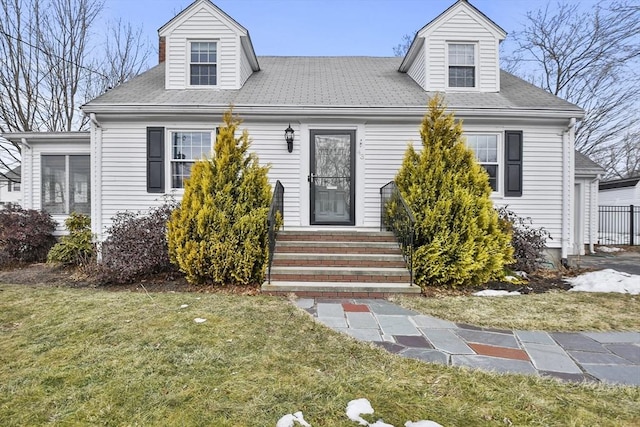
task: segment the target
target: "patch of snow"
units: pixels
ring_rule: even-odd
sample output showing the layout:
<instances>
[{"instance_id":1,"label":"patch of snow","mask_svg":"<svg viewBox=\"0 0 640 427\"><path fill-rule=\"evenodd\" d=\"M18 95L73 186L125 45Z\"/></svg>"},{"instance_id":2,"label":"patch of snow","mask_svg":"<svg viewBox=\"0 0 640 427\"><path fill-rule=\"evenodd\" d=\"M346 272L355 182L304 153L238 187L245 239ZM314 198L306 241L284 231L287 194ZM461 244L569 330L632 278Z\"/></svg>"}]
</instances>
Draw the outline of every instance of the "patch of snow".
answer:
<instances>
[{"instance_id":1,"label":"patch of snow","mask_svg":"<svg viewBox=\"0 0 640 427\"><path fill-rule=\"evenodd\" d=\"M627 293L635 295L640 294L640 275L635 275L617 271L612 269L603 270L585 273L573 278L565 278L564 280L573 286L569 291L595 292L618 293Z\"/></svg>"},{"instance_id":2,"label":"patch of snow","mask_svg":"<svg viewBox=\"0 0 640 427\"><path fill-rule=\"evenodd\" d=\"M370 427L394 427L393 425L386 423L382 420L379 420L372 424L369 424Z\"/></svg>"},{"instance_id":3,"label":"patch of snow","mask_svg":"<svg viewBox=\"0 0 640 427\"><path fill-rule=\"evenodd\" d=\"M206 322L206 319L202 318L196 318L195 317L194 322L199 324L202 323Z\"/></svg>"},{"instance_id":4,"label":"patch of snow","mask_svg":"<svg viewBox=\"0 0 640 427\"><path fill-rule=\"evenodd\" d=\"M598 248L597 246L597 251L602 252L609 253L613 253L617 252L624 251L622 248L605 246L599 246Z\"/></svg>"},{"instance_id":5,"label":"patch of snow","mask_svg":"<svg viewBox=\"0 0 640 427\"><path fill-rule=\"evenodd\" d=\"M190 305L186 304L183 304L179 307L182 309L186 308Z\"/></svg>"},{"instance_id":6,"label":"patch of snow","mask_svg":"<svg viewBox=\"0 0 640 427\"><path fill-rule=\"evenodd\" d=\"M294 427L294 422L299 424L305 427L312 427L304 420L303 413L299 411L292 414L286 414L277 422L276 427Z\"/></svg>"},{"instance_id":7,"label":"patch of snow","mask_svg":"<svg viewBox=\"0 0 640 427\"><path fill-rule=\"evenodd\" d=\"M521 295L521 293L516 291L508 292L510 291L500 290L485 290L474 293L473 295L476 296L492 297L497 296L514 296Z\"/></svg>"},{"instance_id":8,"label":"patch of snow","mask_svg":"<svg viewBox=\"0 0 640 427\"><path fill-rule=\"evenodd\" d=\"M421 421L411 422L413 421L408 421L405 423L405 427L443 427L442 425L433 421L427 420L419 420Z\"/></svg>"},{"instance_id":9,"label":"patch of snow","mask_svg":"<svg viewBox=\"0 0 640 427\"><path fill-rule=\"evenodd\" d=\"M373 414L374 411L369 401L365 398L361 398L359 399L352 400L347 404L346 413L350 420L358 422L361 425L367 426L370 424L359 415L364 414Z\"/></svg>"}]
</instances>

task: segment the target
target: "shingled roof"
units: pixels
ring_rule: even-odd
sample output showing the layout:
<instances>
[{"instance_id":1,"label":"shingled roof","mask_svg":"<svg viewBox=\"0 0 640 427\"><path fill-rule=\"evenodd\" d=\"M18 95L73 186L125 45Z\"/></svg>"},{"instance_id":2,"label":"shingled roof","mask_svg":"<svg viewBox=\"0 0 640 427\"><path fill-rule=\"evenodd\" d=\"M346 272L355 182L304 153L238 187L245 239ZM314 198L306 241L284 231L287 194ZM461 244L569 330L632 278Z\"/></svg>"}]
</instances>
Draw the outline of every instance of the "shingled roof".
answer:
<instances>
[{"instance_id":1,"label":"shingled roof","mask_svg":"<svg viewBox=\"0 0 640 427\"><path fill-rule=\"evenodd\" d=\"M594 175L605 173L605 169L590 159L590 158L576 150L575 153L575 174Z\"/></svg>"},{"instance_id":2,"label":"shingled roof","mask_svg":"<svg viewBox=\"0 0 640 427\"><path fill-rule=\"evenodd\" d=\"M240 90L201 89L165 90L165 67L163 63L91 101L82 108L87 112L100 111L101 107L118 106L125 112L127 106L229 106L248 106L351 107L408 107L424 108L434 93L425 91L406 74L397 70L403 58L395 57L259 57L261 71L254 73ZM451 109L508 110L540 110L565 111L575 117L581 117L583 112L580 108L524 81L502 70L500 93L463 92L447 93L444 100Z\"/></svg>"}]
</instances>

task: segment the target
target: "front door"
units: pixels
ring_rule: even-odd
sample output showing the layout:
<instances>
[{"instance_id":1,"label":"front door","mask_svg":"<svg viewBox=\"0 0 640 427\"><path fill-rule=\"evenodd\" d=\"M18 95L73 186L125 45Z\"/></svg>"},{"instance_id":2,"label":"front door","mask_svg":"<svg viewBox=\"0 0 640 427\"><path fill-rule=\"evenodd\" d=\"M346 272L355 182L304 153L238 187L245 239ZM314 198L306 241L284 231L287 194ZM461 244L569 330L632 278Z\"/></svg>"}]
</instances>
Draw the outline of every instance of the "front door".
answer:
<instances>
[{"instance_id":1,"label":"front door","mask_svg":"<svg viewBox=\"0 0 640 427\"><path fill-rule=\"evenodd\" d=\"M320 130L312 130L310 134L311 148L311 157L310 174L308 178L310 185L310 210L311 214L310 223L314 225L355 225L354 183L355 149L355 131L342 130L338 131Z\"/></svg>"}]
</instances>

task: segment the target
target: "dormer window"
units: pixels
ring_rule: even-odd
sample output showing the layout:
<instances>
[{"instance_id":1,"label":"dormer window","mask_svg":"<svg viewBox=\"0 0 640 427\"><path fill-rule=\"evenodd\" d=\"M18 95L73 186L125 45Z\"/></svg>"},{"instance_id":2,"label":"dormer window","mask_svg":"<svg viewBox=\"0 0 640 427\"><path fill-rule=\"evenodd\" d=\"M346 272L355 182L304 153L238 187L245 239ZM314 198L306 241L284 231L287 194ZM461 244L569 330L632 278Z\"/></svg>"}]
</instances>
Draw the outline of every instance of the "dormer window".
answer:
<instances>
[{"instance_id":1,"label":"dormer window","mask_svg":"<svg viewBox=\"0 0 640 427\"><path fill-rule=\"evenodd\" d=\"M190 63L189 67L190 77L190 85L195 86L217 86L217 42L213 41L192 41L190 44Z\"/></svg>"},{"instance_id":2,"label":"dormer window","mask_svg":"<svg viewBox=\"0 0 640 427\"><path fill-rule=\"evenodd\" d=\"M475 77L476 69L475 44L467 43L448 43L448 86L451 88L472 88L476 87Z\"/></svg>"}]
</instances>

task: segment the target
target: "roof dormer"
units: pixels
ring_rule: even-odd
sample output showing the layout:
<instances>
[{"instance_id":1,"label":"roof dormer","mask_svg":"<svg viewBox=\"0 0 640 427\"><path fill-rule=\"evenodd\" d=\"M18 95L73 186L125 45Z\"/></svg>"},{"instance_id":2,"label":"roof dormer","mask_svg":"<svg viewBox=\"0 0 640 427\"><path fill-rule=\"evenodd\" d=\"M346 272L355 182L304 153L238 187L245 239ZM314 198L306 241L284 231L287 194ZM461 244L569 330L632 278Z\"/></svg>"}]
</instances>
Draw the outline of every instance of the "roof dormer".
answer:
<instances>
[{"instance_id":1,"label":"roof dormer","mask_svg":"<svg viewBox=\"0 0 640 427\"><path fill-rule=\"evenodd\" d=\"M159 29L160 45L160 60L165 62L165 89L240 89L252 73L260 70L248 31L228 15L208 0L196 0L179 14Z\"/></svg>"},{"instance_id":2,"label":"roof dormer","mask_svg":"<svg viewBox=\"0 0 640 427\"><path fill-rule=\"evenodd\" d=\"M466 0L459 0L428 24L418 31L398 71L405 72L426 91L452 92L456 91L479 92L500 92L499 44L506 36L506 32Z\"/></svg>"}]
</instances>

